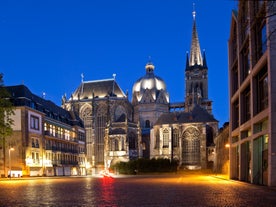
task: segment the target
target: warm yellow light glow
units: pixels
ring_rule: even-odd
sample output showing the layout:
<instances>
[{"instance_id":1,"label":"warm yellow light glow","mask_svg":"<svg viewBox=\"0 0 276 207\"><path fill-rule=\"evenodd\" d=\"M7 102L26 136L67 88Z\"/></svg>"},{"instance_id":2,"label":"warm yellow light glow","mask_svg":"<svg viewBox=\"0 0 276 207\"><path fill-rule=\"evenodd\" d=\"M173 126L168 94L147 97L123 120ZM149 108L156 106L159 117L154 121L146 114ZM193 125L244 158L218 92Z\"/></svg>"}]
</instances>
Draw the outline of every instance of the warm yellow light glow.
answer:
<instances>
[{"instance_id":1,"label":"warm yellow light glow","mask_svg":"<svg viewBox=\"0 0 276 207\"><path fill-rule=\"evenodd\" d=\"M231 146L227 143L226 145L225 143L225 147L228 148Z\"/></svg>"},{"instance_id":2,"label":"warm yellow light glow","mask_svg":"<svg viewBox=\"0 0 276 207\"><path fill-rule=\"evenodd\" d=\"M45 161L44 159L44 166L47 167L52 167L53 165L52 164L52 160L50 160L46 159Z\"/></svg>"},{"instance_id":3,"label":"warm yellow light glow","mask_svg":"<svg viewBox=\"0 0 276 207\"><path fill-rule=\"evenodd\" d=\"M26 157L26 165L32 165L33 163L33 159L28 157L27 159Z\"/></svg>"},{"instance_id":4,"label":"warm yellow light glow","mask_svg":"<svg viewBox=\"0 0 276 207\"><path fill-rule=\"evenodd\" d=\"M91 167L91 166L90 162L86 162L86 169L90 169Z\"/></svg>"}]
</instances>

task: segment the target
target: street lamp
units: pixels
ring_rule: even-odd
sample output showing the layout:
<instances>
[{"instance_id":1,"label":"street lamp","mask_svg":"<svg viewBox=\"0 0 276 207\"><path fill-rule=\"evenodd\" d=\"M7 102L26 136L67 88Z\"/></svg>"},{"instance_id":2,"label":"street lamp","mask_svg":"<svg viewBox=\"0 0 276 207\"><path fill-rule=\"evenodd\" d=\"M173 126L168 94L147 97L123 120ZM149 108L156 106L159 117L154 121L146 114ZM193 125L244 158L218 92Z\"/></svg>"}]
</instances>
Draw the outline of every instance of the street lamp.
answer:
<instances>
[{"instance_id":1,"label":"street lamp","mask_svg":"<svg viewBox=\"0 0 276 207\"><path fill-rule=\"evenodd\" d=\"M11 151L15 151L14 150L13 146L12 148L11 146L9 149L9 175L11 180L11 155L10 157Z\"/></svg>"}]
</instances>

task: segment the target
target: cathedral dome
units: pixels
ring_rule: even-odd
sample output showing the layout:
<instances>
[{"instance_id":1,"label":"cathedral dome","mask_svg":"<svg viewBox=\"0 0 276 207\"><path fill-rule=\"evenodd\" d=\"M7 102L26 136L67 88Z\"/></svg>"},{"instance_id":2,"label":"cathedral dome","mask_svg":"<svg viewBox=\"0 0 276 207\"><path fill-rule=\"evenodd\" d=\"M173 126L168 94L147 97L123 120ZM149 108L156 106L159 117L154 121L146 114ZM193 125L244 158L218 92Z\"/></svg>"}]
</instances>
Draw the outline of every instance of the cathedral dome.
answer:
<instances>
[{"instance_id":1,"label":"cathedral dome","mask_svg":"<svg viewBox=\"0 0 276 207\"><path fill-rule=\"evenodd\" d=\"M132 93L133 101L135 98L138 102L142 102L141 101L146 94L151 95L151 97L146 98L148 99L153 99L154 103L162 93L165 97L164 98L164 102L169 102L169 96L166 89L166 85L163 79L162 79L154 74L154 65L150 62L146 64L145 68L146 70L146 74L135 82L133 86Z\"/></svg>"}]
</instances>

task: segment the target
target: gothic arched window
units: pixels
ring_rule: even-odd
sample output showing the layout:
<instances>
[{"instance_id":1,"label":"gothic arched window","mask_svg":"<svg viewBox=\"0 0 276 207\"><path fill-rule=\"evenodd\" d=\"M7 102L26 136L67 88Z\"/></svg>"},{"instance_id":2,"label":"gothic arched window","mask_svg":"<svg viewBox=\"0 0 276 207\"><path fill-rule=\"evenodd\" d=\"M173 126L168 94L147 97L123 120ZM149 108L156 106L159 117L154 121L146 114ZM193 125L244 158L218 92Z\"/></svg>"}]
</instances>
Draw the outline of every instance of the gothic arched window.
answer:
<instances>
[{"instance_id":1,"label":"gothic arched window","mask_svg":"<svg viewBox=\"0 0 276 207\"><path fill-rule=\"evenodd\" d=\"M109 147L110 151L119 151L119 142L118 138L113 138L110 140Z\"/></svg>"},{"instance_id":2,"label":"gothic arched window","mask_svg":"<svg viewBox=\"0 0 276 207\"><path fill-rule=\"evenodd\" d=\"M179 130L175 128L173 130L173 147L179 147Z\"/></svg>"},{"instance_id":3,"label":"gothic arched window","mask_svg":"<svg viewBox=\"0 0 276 207\"><path fill-rule=\"evenodd\" d=\"M160 138L159 129L157 129L156 132L155 140L155 144L154 148L157 149L161 148L160 147Z\"/></svg>"},{"instance_id":4,"label":"gothic arched window","mask_svg":"<svg viewBox=\"0 0 276 207\"><path fill-rule=\"evenodd\" d=\"M168 148L169 146L169 133L168 129L164 129L163 134L163 148Z\"/></svg>"},{"instance_id":5,"label":"gothic arched window","mask_svg":"<svg viewBox=\"0 0 276 207\"><path fill-rule=\"evenodd\" d=\"M200 165L200 135L199 131L196 128L192 127L188 127L183 134L183 140L182 144L183 150L182 152L183 162L184 165Z\"/></svg>"},{"instance_id":6,"label":"gothic arched window","mask_svg":"<svg viewBox=\"0 0 276 207\"><path fill-rule=\"evenodd\" d=\"M126 117L126 111L124 107L120 105L118 107L117 105L114 115L115 115L114 117L114 121L120 120L120 122L121 121L125 121ZM121 120L119 119L123 119Z\"/></svg>"},{"instance_id":7,"label":"gothic arched window","mask_svg":"<svg viewBox=\"0 0 276 207\"><path fill-rule=\"evenodd\" d=\"M131 132L128 136L129 145L129 149L136 149L137 148L136 143L135 135L132 133Z\"/></svg>"}]
</instances>

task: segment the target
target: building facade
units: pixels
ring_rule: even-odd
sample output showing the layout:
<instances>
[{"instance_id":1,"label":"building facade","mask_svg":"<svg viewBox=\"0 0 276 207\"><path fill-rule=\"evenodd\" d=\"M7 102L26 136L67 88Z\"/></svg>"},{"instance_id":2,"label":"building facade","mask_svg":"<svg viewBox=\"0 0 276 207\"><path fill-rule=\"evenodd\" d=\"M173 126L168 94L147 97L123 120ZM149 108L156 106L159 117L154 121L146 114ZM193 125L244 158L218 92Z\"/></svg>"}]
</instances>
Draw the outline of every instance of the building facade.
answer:
<instances>
[{"instance_id":1,"label":"building facade","mask_svg":"<svg viewBox=\"0 0 276 207\"><path fill-rule=\"evenodd\" d=\"M22 176L51 176L74 175L86 175L86 157L85 155L86 149L85 130L82 122L77 115L72 112L67 111L57 106L53 103L34 94L24 85L5 87L11 96L10 99L15 108L13 117L14 123L12 136L5 139L5 148L3 156L3 167L2 175L15 177Z\"/></svg>"},{"instance_id":2,"label":"building facade","mask_svg":"<svg viewBox=\"0 0 276 207\"><path fill-rule=\"evenodd\" d=\"M130 104L127 96L121 89L115 80L115 75L113 79L90 81L83 81L68 100L64 95L62 102L62 107L67 110L76 112L83 119L86 132L87 146L87 159L90 171L87 174L94 174L101 170L109 167L117 162L140 158L165 158L178 160L180 166L191 169L208 168L210 149L214 149L213 138L216 134L218 129L218 123L212 114L212 102L208 98L208 70L205 53L202 58L196 26L195 12L193 12L193 20L192 39L190 57L187 54L187 62L185 71L186 91L185 101L181 103L170 103L168 91L164 80L155 74L155 67L151 61L146 64L145 69L146 74L134 82L132 90L132 99ZM176 113L171 111L176 109L181 112Z\"/></svg>"},{"instance_id":3,"label":"building facade","mask_svg":"<svg viewBox=\"0 0 276 207\"><path fill-rule=\"evenodd\" d=\"M150 158L151 150L150 146L151 138L150 131L153 127L158 119L161 115L169 113L169 95L166 88L166 85L163 79L158 76L154 74L155 67L151 61L150 61L145 65L146 73L144 76L140 78L133 84L132 95L132 103L134 110L134 118L135 122L138 122L141 128L141 135L143 147L143 158Z\"/></svg>"},{"instance_id":4,"label":"building facade","mask_svg":"<svg viewBox=\"0 0 276 207\"><path fill-rule=\"evenodd\" d=\"M195 12L194 10L193 15L192 41L191 43L190 56L187 54L185 73L185 86L186 90L184 103L175 103L169 104L168 99L162 98L163 110L153 124L150 135L150 158L166 158L172 160L176 160L181 168L190 169L201 169L212 168L214 160L213 158L214 146L213 139L216 135L218 130L218 121L212 116L212 101L208 99L208 70L205 52L202 58L196 25ZM150 97L148 103L154 103L154 99ZM137 105L148 104L145 101ZM163 94L166 94L163 88L162 89ZM161 97L167 97L159 93ZM177 108L177 111L173 111Z\"/></svg>"},{"instance_id":5,"label":"building facade","mask_svg":"<svg viewBox=\"0 0 276 207\"><path fill-rule=\"evenodd\" d=\"M230 93L230 121L229 125L230 135L230 178L257 184L272 186L276 186L276 128L274 127L276 123L276 112L275 108L276 102L276 35L275 31L276 27L275 5L275 1L253 1L239 0L238 11L233 11L231 23L229 43L229 71Z\"/></svg>"},{"instance_id":6,"label":"building facade","mask_svg":"<svg viewBox=\"0 0 276 207\"><path fill-rule=\"evenodd\" d=\"M224 123L223 127L219 129L218 135L216 136L214 140L215 148L214 155L215 153L214 168L214 172L217 174L221 174L229 177L229 153L229 146L230 148L229 141L229 123L227 122L228 123Z\"/></svg>"},{"instance_id":7,"label":"building facade","mask_svg":"<svg viewBox=\"0 0 276 207\"><path fill-rule=\"evenodd\" d=\"M95 174L115 163L121 161L128 161L131 159L137 159L141 153L141 135L139 123L133 121L133 108L128 99L128 97L121 89L115 80L115 75L114 79L110 79L90 81L82 81L78 88L74 92L68 100L64 95L62 102L62 107L68 111L72 110L78 114L84 122L84 126L86 131L88 174Z\"/></svg>"},{"instance_id":8,"label":"building facade","mask_svg":"<svg viewBox=\"0 0 276 207\"><path fill-rule=\"evenodd\" d=\"M189 112L181 111L183 112L171 112L168 114L161 115L151 131L151 151L151 158L164 158L172 160L176 160L181 168L190 170L211 168L213 165L213 160L209 159L212 153L209 149L213 149L213 137L216 135L218 123L216 119L203 108L197 105Z\"/></svg>"}]
</instances>

